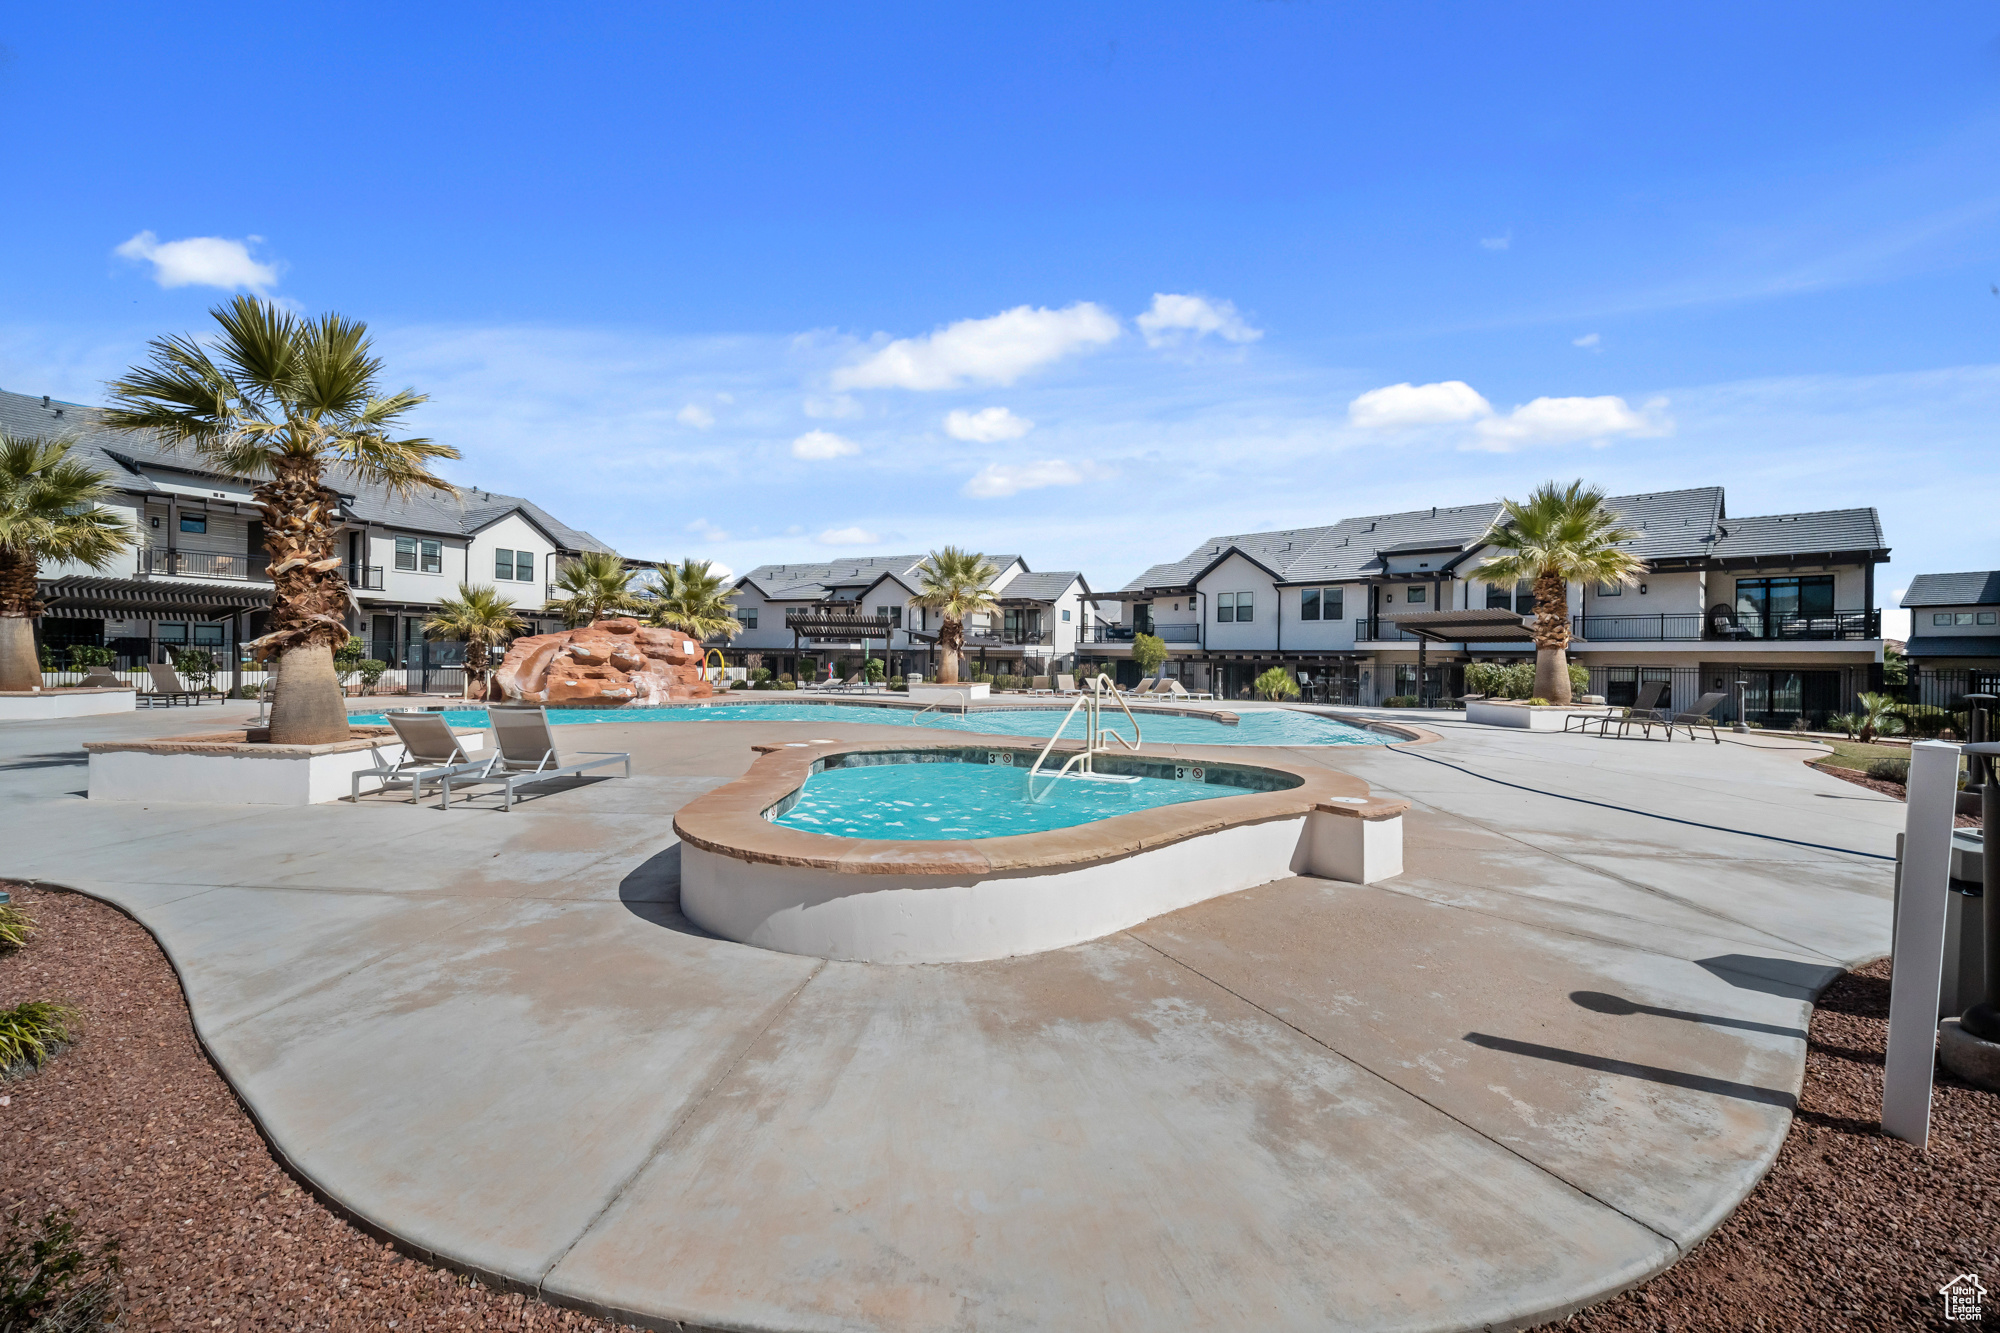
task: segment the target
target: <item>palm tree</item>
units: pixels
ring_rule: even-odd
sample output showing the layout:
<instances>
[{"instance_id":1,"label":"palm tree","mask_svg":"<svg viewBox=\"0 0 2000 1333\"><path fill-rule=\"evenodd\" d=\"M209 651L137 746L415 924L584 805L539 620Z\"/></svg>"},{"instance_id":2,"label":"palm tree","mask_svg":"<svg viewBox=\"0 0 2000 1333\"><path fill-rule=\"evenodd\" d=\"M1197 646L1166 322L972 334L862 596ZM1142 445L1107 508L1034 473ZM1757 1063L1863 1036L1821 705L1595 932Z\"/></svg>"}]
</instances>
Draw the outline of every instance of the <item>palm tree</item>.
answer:
<instances>
[{"instance_id":1,"label":"palm tree","mask_svg":"<svg viewBox=\"0 0 2000 1333\"><path fill-rule=\"evenodd\" d=\"M217 337L172 336L152 340L149 361L109 384L114 405L104 417L113 428L152 433L170 449L185 445L221 472L262 479L252 494L262 511L273 586L272 631L245 646L276 662L270 736L272 743L313 744L343 740L350 734L333 656L348 640L349 595L336 538L342 526L340 496L324 482L329 466L402 495L424 488L454 494L452 485L427 469L432 460L458 458L457 449L426 439L390 436L402 417L427 399L410 389L384 394L378 380L381 369L365 325L334 314L303 320L264 300L242 295L210 312L222 329Z\"/></svg>"},{"instance_id":2,"label":"palm tree","mask_svg":"<svg viewBox=\"0 0 2000 1333\"><path fill-rule=\"evenodd\" d=\"M939 652L939 681L946 684L957 683L959 659L964 643L964 621L971 616L992 613L998 608L991 589L1000 571L980 553L966 552L950 546L931 553L917 571L920 581L919 595L912 600L918 605L941 612L941 622L936 641Z\"/></svg>"},{"instance_id":3,"label":"palm tree","mask_svg":"<svg viewBox=\"0 0 2000 1333\"><path fill-rule=\"evenodd\" d=\"M742 624L733 616L726 577L712 572L712 562L688 558L677 568L670 565L660 570L652 583L642 591L651 598L648 619L652 624L678 629L700 641L741 632Z\"/></svg>"},{"instance_id":4,"label":"palm tree","mask_svg":"<svg viewBox=\"0 0 2000 1333\"><path fill-rule=\"evenodd\" d=\"M95 507L108 493L105 474L67 456L73 441L0 435L0 690L29 690L41 687L42 677L33 642L33 623L44 609L36 593L40 563L79 563L94 570L105 570L137 537L131 525L111 511Z\"/></svg>"},{"instance_id":5,"label":"palm tree","mask_svg":"<svg viewBox=\"0 0 2000 1333\"><path fill-rule=\"evenodd\" d=\"M1855 696L1861 710L1853 716L1860 743L1870 743L1879 735L1898 735L1905 729L1901 711L1902 705L1890 694L1878 692L1865 692Z\"/></svg>"},{"instance_id":6,"label":"palm tree","mask_svg":"<svg viewBox=\"0 0 2000 1333\"><path fill-rule=\"evenodd\" d=\"M1631 583L1646 567L1645 562L1622 547L1641 535L1604 504L1604 491L1577 481L1564 488L1551 481L1537 488L1525 503L1503 499L1502 510L1480 542L1500 551L1477 567L1476 574L1493 581L1511 584L1525 579L1533 584L1536 618L1529 630L1537 647L1534 696L1560 704L1570 704L1573 695L1565 651L1570 641L1567 592L1570 581Z\"/></svg>"},{"instance_id":7,"label":"palm tree","mask_svg":"<svg viewBox=\"0 0 2000 1333\"><path fill-rule=\"evenodd\" d=\"M518 616L508 598L492 586L460 583L457 596L441 600L438 611L427 620L423 629L428 636L467 644L465 658L466 698L485 699L485 683L490 649L528 628L526 622Z\"/></svg>"},{"instance_id":8,"label":"palm tree","mask_svg":"<svg viewBox=\"0 0 2000 1333\"><path fill-rule=\"evenodd\" d=\"M547 600L546 609L561 615L568 626L575 627L587 625L608 615L635 613L645 609L631 588L632 571L625 568L619 556L610 552L586 552L560 566L552 585L560 595Z\"/></svg>"}]
</instances>

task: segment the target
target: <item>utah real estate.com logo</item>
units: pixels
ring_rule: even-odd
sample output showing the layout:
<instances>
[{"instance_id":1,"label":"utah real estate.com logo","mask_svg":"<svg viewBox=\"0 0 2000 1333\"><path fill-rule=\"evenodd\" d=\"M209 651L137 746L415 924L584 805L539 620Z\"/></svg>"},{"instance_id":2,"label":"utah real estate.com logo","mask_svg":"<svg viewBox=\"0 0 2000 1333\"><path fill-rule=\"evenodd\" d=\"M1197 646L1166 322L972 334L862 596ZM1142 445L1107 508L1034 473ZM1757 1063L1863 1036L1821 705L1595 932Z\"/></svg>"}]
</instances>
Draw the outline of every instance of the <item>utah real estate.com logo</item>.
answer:
<instances>
[{"instance_id":1,"label":"utah real estate.com logo","mask_svg":"<svg viewBox=\"0 0 2000 1333\"><path fill-rule=\"evenodd\" d=\"M1953 1322L1979 1322L1982 1316L1982 1299L1986 1292L1977 1275L1968 1273L1957 1277L1938 1290L1943 1299L1945 1320Z\"/></svg>"}]
</instances>

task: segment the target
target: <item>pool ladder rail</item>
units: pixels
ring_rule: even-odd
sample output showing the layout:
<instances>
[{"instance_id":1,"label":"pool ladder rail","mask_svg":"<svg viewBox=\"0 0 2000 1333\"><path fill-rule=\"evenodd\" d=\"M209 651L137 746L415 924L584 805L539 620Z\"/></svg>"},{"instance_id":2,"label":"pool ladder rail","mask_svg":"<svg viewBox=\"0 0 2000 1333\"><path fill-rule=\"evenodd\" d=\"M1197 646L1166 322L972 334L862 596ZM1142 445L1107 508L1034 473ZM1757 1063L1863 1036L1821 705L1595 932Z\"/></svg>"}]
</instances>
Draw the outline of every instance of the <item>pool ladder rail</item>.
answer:
<instances>
[{"instance_id":1,"label":"pool ladder rail","mask_svg":"<svg viewBox=\"0 0 2000 1333\"><path fill-rule=\"evenodd\" d=\"M1100 673L1084 682L1086 687L1042 749L1028 773L1028 799L1032 804L1054 790L1057 782L1065 777L1107 783L1138 783L1138 776L1095 773L1094 755L1113 752L1107 740L1114 740L1129 751L1137 752L1143 742L1143 733L1122 692L1107 675ZM1060 739L1078 709L1083 709L1085 721L1085 749L1070 757L1052 777L1050 785L1037 795L1035 781L1056 741ZM1107 695L1117 703L1134 728L1134 740L1128 742L1121 734L1103 727L1101 717L1103 702Z\"/></svg>"}]
</instances>

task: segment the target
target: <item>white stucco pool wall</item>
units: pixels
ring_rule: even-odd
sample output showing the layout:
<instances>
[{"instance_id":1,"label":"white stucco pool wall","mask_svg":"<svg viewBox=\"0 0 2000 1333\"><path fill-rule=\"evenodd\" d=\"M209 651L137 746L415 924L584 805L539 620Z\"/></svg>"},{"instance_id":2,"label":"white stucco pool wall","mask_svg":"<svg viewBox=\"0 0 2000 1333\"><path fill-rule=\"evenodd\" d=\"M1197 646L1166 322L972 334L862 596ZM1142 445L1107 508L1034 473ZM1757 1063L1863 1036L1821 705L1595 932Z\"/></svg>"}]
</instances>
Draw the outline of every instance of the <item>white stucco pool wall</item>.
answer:
<instances>
[{"instance_id":1,"label":"white stucco pool wall","mask_svg":"<svg viewBox=\"0 0 2000 1333\"><path fill-rule=\"evenodd\" d=\"M110 688L65 688L34 691L11 691L0 693L0 721L35 721L135 711L137 692L132 689Z\"/></svg>"},{"instance_id":2,"label":"white stucco pool wall","mask_svg":"<svg viewBox=\"0 0 2000 1333\"><path fill-rule=\"evenodd\" d=\"M1196 903L1299 874L1366 884L1391 877L1402 871L1402 818L1372 819L1318 812L1229 827L1107 861L975 876L913 873L863 874L745 859L682 844L681 909L690 920L718 936L777 951L837 960L904 964L979 961L1041 952L1096 939Z\"/></svg>"}]
</instances>

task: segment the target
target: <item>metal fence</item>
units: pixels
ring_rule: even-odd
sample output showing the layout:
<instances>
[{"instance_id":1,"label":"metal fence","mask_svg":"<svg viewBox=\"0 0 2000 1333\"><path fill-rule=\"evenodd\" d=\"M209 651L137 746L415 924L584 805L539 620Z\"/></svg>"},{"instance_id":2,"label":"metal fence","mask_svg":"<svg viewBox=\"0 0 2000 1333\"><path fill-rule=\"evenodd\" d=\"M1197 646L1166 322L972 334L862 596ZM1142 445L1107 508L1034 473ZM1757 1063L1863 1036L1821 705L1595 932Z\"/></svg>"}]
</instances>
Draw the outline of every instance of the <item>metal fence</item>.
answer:
<instances>
[{"instance_id":1,"label":"metal fence","mask_svg":"<svg viewBox=\"0 0 2000 1333\"><path fill-rule=\"evenodd\" d=\"M1918 669L1911 672L1902 690L1892 689L1888 692L1899 694L1905 704L1942 708L1955 713L1964 709L1964 696L1971 693L2000 694L2000 671L1972 669Z\"/></svg>"}]
</instances>

